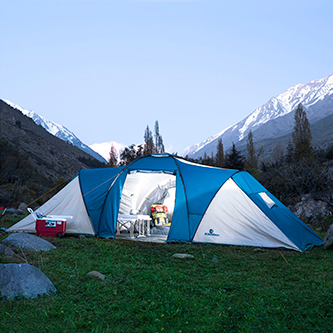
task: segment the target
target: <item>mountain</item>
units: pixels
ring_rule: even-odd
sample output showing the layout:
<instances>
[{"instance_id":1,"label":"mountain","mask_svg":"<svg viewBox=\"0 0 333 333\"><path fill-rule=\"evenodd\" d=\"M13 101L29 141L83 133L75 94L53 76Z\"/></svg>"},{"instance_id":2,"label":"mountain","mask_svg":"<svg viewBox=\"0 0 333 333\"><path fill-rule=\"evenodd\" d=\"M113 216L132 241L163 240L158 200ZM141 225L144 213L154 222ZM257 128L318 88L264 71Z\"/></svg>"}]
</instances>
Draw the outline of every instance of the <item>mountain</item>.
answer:
<instances>
[{"instance_id":1,"label":"mountain","mask_svg":"<svg viewBox=\"0 0 333 333\"><path fill-rule=\"evenodd\" d=\"M12 107L0 99L0 140L3 147L15 157L19 161L26 160L29 169L33 170L36 175L36 182L52 183L62 177L66 179L72 177L82 168L101 167L105 165L77 147L62 140L51 134L42 127L37 125L30 117L26 116L16 108ZM9 155L5 157L5 151L1 151L1 168L5 168L7 163L13 163L13 158ZM12 183L13 175L10 175L8 182ZM7 171L11 173L10 167Z\"/></svg>"},{"instance_id":2,"label":"mountain","mask_svg":"<svg viewBox=\"0 0 333 333\"><path fill-rule=\"evenodd\" d=\"M259 142L263 143L274 142L276 143L278 139L289 138L293 130L294 122L294 113L298 105L302 104L312 127L318 122L333 115L333 75L304 84L298 84L288 89L278 96L274 97L262 106L253 111L250 115L235 125L229 127L200 143L194 145L183 155L192 158L203 157L205 153L209 156L216 153L217 142L221 137L225 151L231 147L233 142L239 147L244 149L249 131L253 131L254 140L257 147ZM324 122L314 128L321 128L318 132L312 133L314 137L314 143L320 146L326 146L333 138L333 134L328 125L330 121ZM321 137L321 131L330 132L324 141Z\"/></svg>"},{"instance_id":3,"label":"mountain","mask_svg":"<svg viewBox=\"0 0 333 333\"><path fill-rule=\"evenodd\" d=\"M102 156L85 144L72 132L65 127L54 122L49 120L33 111L26 110L8 100L2 100L6 103L12 107L18 110L28 117L32 119L36 124L41 126L47 130L48 132L62 140L63 140L75 146L94 157L96 159L106 164L106 160Z\"/></svg>"}]
</instances>

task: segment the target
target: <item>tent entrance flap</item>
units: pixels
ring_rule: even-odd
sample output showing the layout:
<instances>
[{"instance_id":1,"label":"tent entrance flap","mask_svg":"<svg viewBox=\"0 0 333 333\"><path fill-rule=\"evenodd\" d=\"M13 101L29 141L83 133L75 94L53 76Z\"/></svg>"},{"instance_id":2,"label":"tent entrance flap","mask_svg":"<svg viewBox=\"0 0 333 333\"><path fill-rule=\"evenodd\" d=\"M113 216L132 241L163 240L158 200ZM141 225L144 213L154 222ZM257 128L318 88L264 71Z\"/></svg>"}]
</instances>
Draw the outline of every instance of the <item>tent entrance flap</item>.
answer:
<instances>
[{"instance_id":1,"label":"tent entrance flap","mask_svg":"<svg viewBox=\"0 0 333 333\"><path fill-rule=\"evenodd\" d=\"M175 205L176 183L176 176L170 173L156 172L142 172L138 171L128 173L125 181L121 195L121 199L118 214L118 219L120 220L121 216L134 215L147 216L151 217L151 206L154 205L159 204L167 206L168 212L167 217L171 222ZM169 226L165 227L157 227L150 221L150 234L162 233L163 235L167 235L169 230ZM122 223L117 222L121 232L125 233L131 229L129 225L124 225L123 221ZM137 230L137 226L133 225L135 231Z\"/></svg>"}]
</instances>

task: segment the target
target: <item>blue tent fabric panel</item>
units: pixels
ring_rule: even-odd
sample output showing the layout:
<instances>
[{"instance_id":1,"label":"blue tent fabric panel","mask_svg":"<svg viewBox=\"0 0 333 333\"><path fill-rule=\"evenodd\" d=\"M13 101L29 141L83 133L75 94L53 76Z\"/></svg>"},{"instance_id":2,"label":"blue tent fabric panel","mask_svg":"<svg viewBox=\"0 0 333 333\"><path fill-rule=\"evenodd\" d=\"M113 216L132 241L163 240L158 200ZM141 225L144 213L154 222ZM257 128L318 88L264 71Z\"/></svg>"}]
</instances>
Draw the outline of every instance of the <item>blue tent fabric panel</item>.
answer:
<instances>
[{"instance_id":1,"label":"blue tent fabric panel","mask_svg":"<svg viewBox=\"0 0 333 333\"><path fill-rule=\"evenodd\" d=\"M188 211L190 218L190 240L192 240L199 224L209 205L220 188L230 177L237 172L237 170L223 169L202 166L180 161L178 159L177 163L185 185L185 189L188 206Z\"/></svg>"},{"instance_id":2,"label":"blue tent fabric panel","mask_svg":"<svg viewBox=\"0 0 333 333\"><path fill-rule=\"evenodd\" d=\"M190 242L190 233L188 221L188 214L186 201L184 189L183 184L181 178L177 172L176 179L176 193L175 204L172 222L168 236L167 242L177 241Z\"/></svg>"},{"instance_id":3,"label":"blue tent fabric panel","mask_svg":"<svg viewBox=\"0 0 333 333\"><path fill-rule=\"evenodd\" d=\"M145 156L129 165L128 168L130 171L133 170L162 171L166 172L170 172L174 173L177 168L174 159L168 154L157 154L155 155L149 156Z\"/></svg>"},{"instance_id":4,"label":"blue tent fabric panel","mask_svg":"<svg viewBox=\"0 0 333 333\"><path fill-rule=\"evenodd\" d=\"M128 170L126 170L120 174L109 191L106 197L100 219L98 229L98 236L105 238L114 238L116 230L118 214L121 198L122 189L125 182Z\"/></svg>"},{"instance_id":5,"label":"blue tent fabric panel","mask_svg":"<svg viewBox=\"0 0 333 333\"><path fill-rule=\"evenodd\" d=\"M323 242L321 238L314 232L294 214L260 184L256 179L246 172L239 172L232 177L236 183L252 200L275 225L299 248L303 252L307 249L315 245L322 245ZM263 192L276 204L270 209L258 193L260 193Z\"/></svg>"},{"instance_id":6,"label":"blue tent fabric panel","mask_svg":"<svg viewBox=\"0 0 333 333\"><path fill-rule=\"evenodd\" d=\"M94 228L95 232L97 232L99 224L100 217L105 199L105 197L112 183L115 179L117 175L124 167L117 167L115 168L86 169L80 170L79 175L81 189L86 208Z\"/></svg>"},{"instance_id":7,"label":"blue tent fabric panel","mask_svg":"<svg viewBox=\"0 0 333 333\"><path fill-rule=\"evenodd\" d=\"M232 177L234 180L243 191L249 195L250 194L254 193L267 192L267 189L256 180L252 175L245 171L239 171Z\"/></svg>"}]
</instances>

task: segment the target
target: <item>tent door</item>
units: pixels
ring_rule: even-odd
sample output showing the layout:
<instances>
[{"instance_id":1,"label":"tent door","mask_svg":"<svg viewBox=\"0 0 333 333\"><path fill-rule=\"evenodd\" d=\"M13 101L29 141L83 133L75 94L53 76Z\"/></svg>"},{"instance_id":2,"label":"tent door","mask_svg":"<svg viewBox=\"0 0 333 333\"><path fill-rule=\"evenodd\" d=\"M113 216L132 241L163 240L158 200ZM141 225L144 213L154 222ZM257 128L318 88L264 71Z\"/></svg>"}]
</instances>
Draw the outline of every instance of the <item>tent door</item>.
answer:
<instances>
[{"instance_id":1,"label":"tent door","mask_svg":"<svg viewBox=\"0 0 333 333\"><path fill-rule=\"evenodd\" d=\"M140 228L143 226L139 222L141 216L151 217L151 206L155 204L161 204L167 206L168 210L167 217L171 222L175 205L176 183L176 176L172 174L157 172L141 172L137 172L128 174L123 187L118 215L117 230L117 235L125 235L133 237L141 236ZM145 224L145 236L154 237L157 235L161 235L166 239L169 232L170 226L156 226L150 221L149 229ZM128 220L126 223L126 217L127 216ZM136 215L139 219L135 219Z\"/></svg>"}]
</instances>

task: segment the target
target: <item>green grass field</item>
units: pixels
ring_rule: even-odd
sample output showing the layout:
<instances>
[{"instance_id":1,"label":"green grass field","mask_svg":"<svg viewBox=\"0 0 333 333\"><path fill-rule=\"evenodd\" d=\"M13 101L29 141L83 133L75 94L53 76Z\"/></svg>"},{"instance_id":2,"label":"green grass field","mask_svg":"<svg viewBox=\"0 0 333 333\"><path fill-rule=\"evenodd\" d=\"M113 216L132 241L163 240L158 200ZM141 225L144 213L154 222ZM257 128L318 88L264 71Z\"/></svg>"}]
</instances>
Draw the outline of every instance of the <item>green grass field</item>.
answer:
<instances>
[{"instance_id":1,"label":"green grass field","mask_svg":"<svg viewBox=\"0 0 333 333\"><path fill-rule=\"evenodd\" d=\"M56 295L40 297L32 300L21 299L0 301L0 332L313 332L333 332L333 251L326 251L321 247L302 253L291 251L282 251L288 264L278 251L258 248L180 244L157 244L119 240L66 237L62 239L48 238L58 248L54 251L37 253L18 252L21 258L38 267L51 279L58 291ZM104 282L87 276L88 271L98 270L107 276ZM194 255L194 260L182 260L171 257L175 253L188 253ZM1 263L7 263L8 259L1 257ZM7 236L1 233L0 241ZM215 257L220 262L211 262Z\"/></svg>"}]
</instances>

